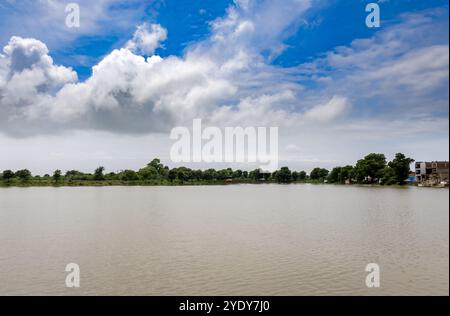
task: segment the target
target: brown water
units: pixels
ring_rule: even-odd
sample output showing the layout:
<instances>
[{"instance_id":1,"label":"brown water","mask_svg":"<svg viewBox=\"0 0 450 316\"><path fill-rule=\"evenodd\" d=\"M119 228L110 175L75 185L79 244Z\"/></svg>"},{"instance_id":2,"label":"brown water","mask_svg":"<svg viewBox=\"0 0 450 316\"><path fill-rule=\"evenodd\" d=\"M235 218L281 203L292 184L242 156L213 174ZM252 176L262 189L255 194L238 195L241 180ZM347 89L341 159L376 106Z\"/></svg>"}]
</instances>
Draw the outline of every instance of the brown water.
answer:
<instances>
[{"instance_id":1,"label":"brown water","mask_svg":"<svg viewBox=\"0 0 450 316\"><path fill-rule=\"evenodd\" d=\"M77 295L81 294L152 295L406 295L414 294L449 295L449 193L447 189L409 188L394 188L318 185L236 185L231 186L182 187L37 188L16 188L0 189L0 294ZM72 262L79 264L81 271L81 287L76 289L65 288L66 265ZM381 288L367 288L365 266L372 262L379 263L381 271Z\"/></svg>"}]
</instances>

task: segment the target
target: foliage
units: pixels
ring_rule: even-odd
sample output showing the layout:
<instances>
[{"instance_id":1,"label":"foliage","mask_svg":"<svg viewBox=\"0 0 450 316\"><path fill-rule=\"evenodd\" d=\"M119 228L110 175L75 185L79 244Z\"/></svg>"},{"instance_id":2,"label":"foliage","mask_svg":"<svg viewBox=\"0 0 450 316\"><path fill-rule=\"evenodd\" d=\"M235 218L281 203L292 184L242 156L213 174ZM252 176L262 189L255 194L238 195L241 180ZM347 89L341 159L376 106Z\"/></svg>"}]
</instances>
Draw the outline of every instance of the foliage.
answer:
<instances>
[{"instance_id":1,"label":"foliage","mask_svg":"<svg viewBox=\"0 0 450 316\"><path fill-rule=\"evenodd\" d=\"M328 176L329 172L327 169L321 168L315 168L311 171L310 176L310 178L313 180L323 180Z\"/></svg>"},{"instance_id":2,"label":"foliage","mask_svg":"<svg viewBox=\"0 0 450 316\"><path fill-rule=\"evenodd\" d=\"M383 174L381 179L381 183L385 185L391 185L396 184L398 183L394 169L388 166L386 166L383 171Z\"/></svg>"},{"instance_id":3,"label":"foliage","mask_svg":"<svg viewBox=\"0 0 450 316\"><path fill-rule=\"evenodd\" d=\"M363 183L374 183L378 181L383 175L384 169L386 166L386 159L384 154L371 153L362 159L358 161L355 167L354 173L357 181Z\"/></svg>"},{"instance_id":4,"label":"foliage","mask_svg":"<svg viewBox=\"0 0 450 316\"><path fill-rule=\"evenodd\" d=\"M300 171L298 175L298 180L303 181L307 179L307 173L304 171Z\"/></svg>"},{"instance_id":5,"label":"foliage","mask_svg":"<svg viewBox=\"0 0 450 316\"><path fill-rule=\"evenodd\" d=\"M54 181L58 182L59 181L61 180L62 174L61 170L57 169L59 170L55 170L53 176Z\"/></svg>"},{"instance_id":6,"label":"foliage","mask_svg":"<svg viewBox=\"0 0 450 316\"><path fill-rule=\"evenodd\" d=\"M280 170L274 173L274 178L276 182L281 183L287 183L291 182L292 178L292 174L288 167L282 167Z\"/></svg>"},{"instance_id":7,"label":"foliage","mask_svg":"<svg viewBox=\"0 0 450 316\"><path fill-rule=\"evenodd\" d=\"M2 179L8 181L11 179L13 179L15 176L14 172L10 170L7 170L3 171L2 175Z\"/></svg>"},{"instance_id":8,"label":"foliage","mask_svg":"<svg viewBox=\"0 0 450 316\"><path fill-rule=\"evenodd\" d=\"M27 181L31 179L32 175L30 171L26 169L21 169L23 170L19 170L15 173L15 177L16 177L23 181Z\"/></svg>"},{"instance_id":9,"label":"foliage","mask_svg":"<svg viewBox=\"0 0 450 316\"><path fill-rule=\"evenodd\" d=\"M393 170L395 182L396 183L401 185L404 184L409 174L410 168L410 164L415 160L411 158L407 158L404 154L400 153L396 153L395 158L387 165Z\"/></svg>"},{"instance_id":10,"label":"foliage","mask_svg":"<svg viewBox=\"0 0 450 316\"><path fill-rule=\"evenodd\" d=\"M331 172L329 174L327 180L331 183L344 183L347 181L351 181L353 174L353 167L351 166L346 166L344 167L337 167L333 168Z\"/></svg>"},{"instance_id":11,"label":"foliage","mask_svg":"<svg viewBox=\"0 0 450 316\"><path fill-rule=\"evenodd\" d=\"M99 167L95 170L94 175L94 180L98 181L102 181L105 180L105 177L103 173L105 169L105 168L101 166L102 167Z\"/></svg>"},{"instance_id":12,"label":"foliage","mask_svg":"<svg viewBox=\"0 0 450 316\"><path fill-rule=\"evenodd\" d=\"M15 172L8 170L3 171L0 178L0 185L14 185L25 186L40 185L44 186L49 185L125 185L129 184L136 185L218 184L224 184L230 182L241 183L274 182L278 183L305 182L318 183L326 180L330 183L381 183L385 185L402 184L408 176L410 165L414 160L398 152L391 162L387 163L384 154L371 153L358 161L354 167L349 165L343 167L339 166L334 168L330 172L326 169L318 167L313 169L309 175L304 171L292 171L287 167L283 167L273 173L265 172L260 169L250 171L244 170L234 170L230 168L217 170L212 168L205 170L195 170L185 167L170 168L162 164L159 159L154 159L139 171L125 170L117 173L113 172L105 174L105 167L99 167L92 173L86 173L75 170L68 170L64 176L61 170L55 170L52 177L47 174L42 177L38 176L33 178L31 172L26 169L19 170Z\"/></svg>"},{"instance_id":13,"label":"foliage","mask_svg":"<svg viewBox=\"0 0 450 316\"><path fill-rule=\"evenodd\" d=\"M123 170L119 175L120 179L123 181L135 181L139 180L139 176L138 175L135 171L131 170Z\"/></svg>"}]
</instances>

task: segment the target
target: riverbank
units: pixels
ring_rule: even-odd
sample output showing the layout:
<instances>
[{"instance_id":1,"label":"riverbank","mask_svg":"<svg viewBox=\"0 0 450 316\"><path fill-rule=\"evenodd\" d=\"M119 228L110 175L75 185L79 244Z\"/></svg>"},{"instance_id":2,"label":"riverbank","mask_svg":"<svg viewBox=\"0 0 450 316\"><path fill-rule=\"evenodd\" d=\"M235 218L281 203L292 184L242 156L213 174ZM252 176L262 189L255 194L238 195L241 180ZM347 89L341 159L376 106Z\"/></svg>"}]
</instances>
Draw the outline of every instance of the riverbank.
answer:
<instances>
[{"instance_id":1,"label":"riverbank","mask_svg":"<svg viewBox=\"0 0 450 316\"><path fill-rule=\"evenodd\" d=\"M140 170L122 170L118 172L106 172L104 167L98 167L92 174L75 170L69 170L64 173L59 169L55 170L52 175L33 175L27 168L15 171L5 169L0 175L0 187L63 187L86 186L170 186L201 185L251 184L270 183L288 184L292 183L333 184L364 184L390 186L394 185L415 185L415 176L411 176L410 165L414 160L398 152L394 159L388 163L384 154L372 153L357 161L355 166L348 165L335 167L330 171L324 168L314 168L309 174L305 171L292 171L286 166L272 172L257 169L250 171L229 168L216 170L212 168L204 170L185 167L170 168L162 163L157 157ZM432 179L438 183L438 187L448 187L448 176ZM426 186L434 184L421 182L420 185Z\"/></svg>"},{"instance_id":2,"label":"riverbank","mask_svg":"<svg viewBox=\"0 0 450 316\"><path fill-rule=\"evenodd\" d=\"M79 181L60 181L60 182L40 180L34 180L26 182L17 180L9 182L0 181L0 188L15 187L21 187L25 188L30 187L98 187L121 186L205 186L237 185L246 184L252 184L256 185L269 184L292 185L299 184L328 185L349 186L374 187L400 187L398 188L411 187L438 188L448 188L448 185L424 185L416 184L394 185L373 184L355 183L350 184L334 183L327 183L317 180L294 181L287 183L281 183L274 181L264 181L242 180L224 181L220 180L206 181L183 181L176 180L172 182L167 180L133 181L123 181L119 180L113 181L93 181L89 180Z\"/></svg>"},{"instance_id":3,"label":"riverbank","mask_svg":"<svg viewBox=\"0 0 450 316\"><path fill-rule=\"evenodd\" d=\"M41 180L33 180L25 182L18 180L14 180L9 182L0 181L0 187L95 187L118 186L196 186L219 185L253 184L282 184L272 181L235 180L230 181L224 180L198 181L184 181L176 180L172 181L168 180L154 180L144 181L140 180L134 181L124 181L120 180L104 181L81 180L79 181L60 181L60 182ZM302 183L317 184L324 184L322 181L308 180L306 181L301 181L286 183L283 184L300 184Z\"/></svg>"}]
</instances>

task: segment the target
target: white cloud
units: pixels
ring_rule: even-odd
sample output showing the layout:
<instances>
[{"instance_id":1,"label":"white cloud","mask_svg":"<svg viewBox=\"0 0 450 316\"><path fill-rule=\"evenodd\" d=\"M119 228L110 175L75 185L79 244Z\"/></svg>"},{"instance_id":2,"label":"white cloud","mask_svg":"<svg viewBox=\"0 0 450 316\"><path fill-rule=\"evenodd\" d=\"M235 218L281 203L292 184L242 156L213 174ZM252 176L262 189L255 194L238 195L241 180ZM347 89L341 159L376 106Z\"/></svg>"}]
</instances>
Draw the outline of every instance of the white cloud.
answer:
<instances>
[{"instance_id":1,"label":"white cloud","mask_svg":"<svg viewBox=\"0 0 450 316\"><path fill-rule=\"evenodd\" d=\"M158 24L149 24L145 23L138 26L134 34L132 39L126 44L126 48L136 53L149 56L153 55L156 49L161 46L159 44L167 39L167 30Z\"/></svg>"},{"instance_id":2,"label":"white cloud","mask_svg":"<svg viewBox=\"0 0 450 316\"><path fill-rule=\"evenodd\" d=\"M154 1L128 0L98 0L94 1L90 0L79 0L75 1L65 0L21 0L17 1L0 2L0 39L8 39L14 35L19 35L23 37L33 37L45 42L50 47L54 49L65 47L78 38L83 36L102 35L106 32L110 35L117 35L134 27L136 22L143 16L144 12L150 12L143 9ZM80 28L68 28L65 23L66 15L67 17L66 5L73 2L78 3L80 10Z\"/></svg>"},{"instance_id":3,"label":"white cloud","mask_svg":"<svg viewBox=\"0 0 450 316\"><path fill-rule=\"evenodd\" d=\"M33 39L14 38L6 48L11 70L17 68L23 86L20 98L25 100L14 100L13 94L3 93L0 101L3 108L13 109L14 116L3 115L3 121L20 123L20 119L34 120L34 127L24 131L33 134L39 132L39 120L44 131L68 128L88 128L135 133L168 131L175 125L184 124L197 117L216 118L227 114L244 120L251 115L255 123L272 122L279 124L275 119L285 117L290 109L278 109L280 96L293 105L296 101L295 94L302 87L289 79L283 79L283 70L267 63L256 48L262 26L261 14L269 18L270 14L278 15L288 12L286 4L278 7L263 2L255 13L239 7L231 7L226 17L213 22L211 39L190 47L184 57L170 57L163 59L157 55L146 59L139 54L150 55L167 36L167 31L158 24L144 24L138 27L133 37L122 49L114 50L94 67L92 76L82 83L67 77L71 70L67 68L54 66L43 43ZM273 41L282 39L284 30L309 7L309 1L289 1L293 9L288 19L271 31L267 44L259 43L261 49L266 49ZM29 58L18 58L22 63L26 63L36 78L11 63L18 49L7 48L14 42L16 46L27 46ZM47 60L47 77L61 73L61 79L50 88L43 91L38 88L45 78L35 69L42 69L43 59ZM8 77L2 91L15 83ZM2 131L11 132L10 123L2 126ZM40 59L34 58L34 51L39 52ZM253 107L260 115L252 116ZM21 105L27 103L26 108Z\"/></svg>"},{"instance_id":4,"label":"white cloud","mask_svg":"<svg viewBox=\"0 0 450 316\"><path fill-rule=\"evenodd\" d=\"M351 163L368 151L403 150L407 153L421 153L427 146L430 135L435 139L449 138L443 131L448 125L448 116L436 119L433 112L448 114L448 41L443 30L429 14L406 15L399 24L384 28L371 38L355 40L351 45L337 48L308 64L292 68L283 68L272 65L270 60L284 49L283 41L311 5L311 1L289 0L282 3L270 1L239 1L239 5L230 8L226 16L211 22L211 37L188 47L184 55L164 58L154 55L146 59L140 55L150 55L168 35L161 26L147 24L140 27L125 47L111 52L94 67L92 76L82 82L76 81L76 75L70 68L54 65L46 46L41 41L16 37L8 45L0 59L0 132L16 136L33 136L45 133L58 134L62 131L96 129L100 132L89 132L90 146L94 147L106 139L112 142L117 135L130 133L144 135L165 132L178 125L191 126L193 118L202 118L205 124L224 126L280 126L280 148L289 148L288 152L280 153L285 161L298 161ZM140 144L132 136L122 143L130 142L137 155L149 157L157 155L162 157L167 147L157 152ZM448 153L448 145L439 147L439 153ZM117 150L104 149L114 155ZM26 145L31 141L19 140ZM85 145L77 145L86 151Z\"/></svg>"},{"instance_id":5,"label":"white cloud","mask_svg":"<svg viewBox=\"0 0 450 316\"><path fill-rule=\"evenodd\" d=\"M443 104L448 102L449 64L448 22L443 22L442 15L447 13L437 10L432 10L419 13L402 15L400 23L382 29L372 37L364 39L356 39L348 46L338 47L310 63L302 65L298 68L299 72L307 77L307 82L311 81L318 85L316 89L327 95L344 95L353 103L358 105L358 110L366 115L384 115L388 120L390 116L401 115L405 118L415 116L422 113L433 116L435 112L448 112L448 106Z\"/></svg>"},{"instance_id":6,"label":"white cloud","mask_svg":"<svg viewBox=\"0 0 450 316\"><path fill-rule=\"evenodd\" d=\"M309 110L305 113L304 117L309 120L321 122L331 122L343 115L347 111L349 110L351 106L348 100L344 97L338 96L334 96L330 101L323 105L319 105Z\"/></svg>"},{"instance_id":7,"label":"white cloud","mask_svg":"<svg viewBox=\"0 0 450 316\"><path fill-rule=\"evenodd\" d=\"M0 73L2 77L0 81L0 123L6 128L18 121L19 126L22 119L28 120L39 119L42 107L53 98L54 94L67 84L73 82L77 81L77 74L70 68L54 65L52 58L48 54L48 50L45 44L35 39L26 39L19 37L12 37L9 42L4 48L4 55L0 56Z\"/></svg>"}]
</instances>

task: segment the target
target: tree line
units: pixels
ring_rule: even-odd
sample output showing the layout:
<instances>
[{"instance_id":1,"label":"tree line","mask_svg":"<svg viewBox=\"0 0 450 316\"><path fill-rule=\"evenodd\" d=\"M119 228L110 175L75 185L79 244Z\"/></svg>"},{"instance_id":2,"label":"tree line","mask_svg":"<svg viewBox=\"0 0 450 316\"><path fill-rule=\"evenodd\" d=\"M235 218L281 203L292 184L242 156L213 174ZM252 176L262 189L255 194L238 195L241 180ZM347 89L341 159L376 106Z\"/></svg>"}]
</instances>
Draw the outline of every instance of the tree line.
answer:
<instances>
[{"instance_id":1,"label":"tree line","mask_svg":"<svg viewBox=\"0 0 450 316\"><path fill-rule=\"evenodd\" d=\"M16 171L4 170L0 175L0 179L3 185L73 185L96 184L100 185L129 184L151 184L155 185L188 184L203 184L232 182L243 183L271 182L278 183L306 182L317 183L357 183L364 184L403 185L408 177L410 170L410 164L415 161L401 153L397 153L392 161L388 162L384 154L372 153L357 161L354 166L349 165L335 167L330 171L324 168L314 168L309 174L305 171L292 171L287 167L283 167L273 173L265 172L259 169L251 171L235 170L230 168L218 170L214 169L196 170L185 167L170 168L162 164L159 159L154 159L143 168L137 171L131 170L124 170L116 173L112 172L106 173L104 167L99 167L92 173L86 173L75 170L69 170L64 173L59 169L54 171L52 175L47 174L43 176L33 176L29 170L25 169Z\"/></svg>"}]
</instances>

